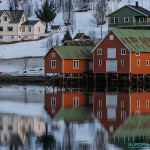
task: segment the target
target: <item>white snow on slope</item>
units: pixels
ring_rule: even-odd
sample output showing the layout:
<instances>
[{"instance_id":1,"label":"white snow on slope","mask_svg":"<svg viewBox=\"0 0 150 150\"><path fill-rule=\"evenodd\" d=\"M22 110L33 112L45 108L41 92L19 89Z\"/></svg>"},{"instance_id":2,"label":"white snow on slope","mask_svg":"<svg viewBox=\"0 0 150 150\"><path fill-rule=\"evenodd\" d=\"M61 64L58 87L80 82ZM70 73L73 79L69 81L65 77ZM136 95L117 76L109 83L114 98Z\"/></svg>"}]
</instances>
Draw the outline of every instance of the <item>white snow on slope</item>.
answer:
<instances>
[{"instance_id":1,"label":"white snow on slope","mask_svg":"<svg viewBox=\"0 0 150 150\"><path fill-rule=\"evenodd\" d=\"M0 59L4 59L17 58L26 57L33 56L31 57L40 56L45 56L45 55L47 52L48 51L44 48L42 43L47 40L45 38L44 40L29 42L25 42L8 45L0 45ZM71 32L73 38L78 32L82 33L86 33L84 34L89 35L89 31L91 30L95 30L96 36L96 37L100 38L101 32L101 31L100 27L97 27L96 24L92 21L90 20L94 20L92 13L92 11L88 11L90 12L75 13L76 27L75 31L73 33ZM119 3L116 1L110 0L110 2L108 2L108 6L107 13L108 14L112 12L125 5L131 4L129 5L135 5L136 0L123 0L119 1ZM62 31L61 33L57 33L53 35L54 41L54 46L55 44L55 40L59 35L60 42L61 44L61 40L62 40L66 30L71 27L68 27L64 26L63 15L62 13L58 13L54 21L54 24L57 25L61 25L62 27ZM149 10L150 10L150 0L139 0L137 1L139 1L139 6L141 6ZM108 32L108 24L106 23L107 24L103 25L103 38ZM37 19L36 16L33 16L29 18L32 19ZM3 5L3 6L7 4L2 3L0 6ZM1 7L0 7L1 9L3 8Z\"/></svg>"},{"instance_id":2,"label":"white snow on slope","mask_svg":"<svg viewBox=\"0 0 150 150\"><path fill-rule=\"evenodd\" d=\"M37 41L28 42L24 42L13 44L4 45L0 45L0 59L18 58L25 57L34 56L32 57L37 56L44 56L46 53L47 52L45 48L44 49L42 44L45 40L46 42L46 39L43 40Z\"/></svg>"}]
</instances>

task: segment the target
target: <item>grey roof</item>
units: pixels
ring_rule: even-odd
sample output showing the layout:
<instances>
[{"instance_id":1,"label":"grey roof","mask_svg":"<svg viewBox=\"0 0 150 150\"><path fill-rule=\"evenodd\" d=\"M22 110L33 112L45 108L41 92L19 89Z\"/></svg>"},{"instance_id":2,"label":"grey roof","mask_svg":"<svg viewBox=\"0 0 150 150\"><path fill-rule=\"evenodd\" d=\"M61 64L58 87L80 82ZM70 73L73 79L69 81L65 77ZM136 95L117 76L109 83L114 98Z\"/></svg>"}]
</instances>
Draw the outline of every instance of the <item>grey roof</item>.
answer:
<instances>
[{"instance_id":1,"label":"grey roof","mask_svg":"<svg viewBox=\"0 0 150 150\"><path fill-rule=\"evenodd\" d=\"M0 17L2 15L4 11L2 10L0 10Z\"/></svg>"},{"instance_id":2,"label":"grey roof","mask_svg":"<svg viewBox=\"0 0 150 150\"><path fill-rule=\"evenodd\" d=\"M29 20L25 22L21 25L34 25L40 21L38 20Z\"/></svg>"},{"instance_id":3,"label":"grey roof","mask_svg":"<svg viewBox=\"0 0 150 150\"><path fill-rule=\"evenodd\" d=\"M52 24L51 29L57 29L62 27L59 25L53 25Z\"/></svg>"},{"instance_id":4,"label":"grey roof","mask_svg":"<svg viewBox=\"0 0 150 150\"><path fill-rule=\"evenodd\" d=\"M130 7L131 7L136 10L148 16L150 16L150 11L140 6L137 7L132 5L127 5Z\"/></svg>"},{"instance_id":5,"label":"grey roof","mask_svg":"<svg viewBox=\"0 0 150 150\"><path fill-rule=\"evenodd\" d=\"M0 10L0 17L2 15L4 11L6 12L11 19L10 23L19 23L24 12L24 10L15 10L9 11L11 10Z\"/></svg>"}]
</instances>

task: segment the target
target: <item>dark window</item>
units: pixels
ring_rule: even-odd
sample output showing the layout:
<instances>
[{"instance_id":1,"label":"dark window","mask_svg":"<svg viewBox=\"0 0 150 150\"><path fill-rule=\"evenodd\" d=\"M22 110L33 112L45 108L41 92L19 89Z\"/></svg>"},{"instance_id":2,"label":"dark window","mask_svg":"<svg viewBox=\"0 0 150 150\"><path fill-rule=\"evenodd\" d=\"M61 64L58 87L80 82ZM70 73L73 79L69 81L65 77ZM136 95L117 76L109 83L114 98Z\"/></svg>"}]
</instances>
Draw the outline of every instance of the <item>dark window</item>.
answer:
<instances>
[{"instance_id":1,"label":"dark window","mask_svg":"<svg viewBox=\"0 0 150 150\"><path fill-rule=\"evenodd\" d=\"M102 60L99 60L99 66L102 66Z\"/></svg>"},{"instance_id":2,"label":"dark window","mask_svg":"<svg viewBox=\"0 0 150 150\"><path fill-rule=\"evenodd\" d=\"M8 27L8 31L13 31L13 27Z\"/></svg>"},{"instance_id":3,"label":"dark window","mask_svg":"<svg viewBox=\"0 0 150 150\"><path fill-rule=\"evenodd\" d=\"M56 60L52 60L51 63L51 68L54 69L56 68Z\"/></svg>"},{"instance_id":4,"label":"dark window","mask_svg":"<svg viewBox=\"0 0 150 150\"><path fill-rule=\"evenodd\" d=\"M74 60L73 63L73 67L74 69L78 69L79 67L79 61L78 60Z\"/></svg>"},{"instance_id":5,"label":"dark window","mask_svg":"<svg viewBox=\"0 0 150 150\"><path fill-rule=\"evenodd\" d=\"M129 17L124 17L124 22L129 22Z\"/></svg>"},{"instance_id":6,"label":"dark window","mask_svg":"<svg viewBox=\"0 0 150 150\"><path fill-rule=\"evenodd\" d=\"M126 49L121 49L121 55L126 55Z\"/></svg>"},{"instance_id":7,"label":"dark window","mask_svg":"<svg viewBox=\"0 0 150 150\"><path fill-rule=\"evenodd\" d=\"M97 55L102 55L102 49L97 49Z\"/></svg>"},{"instance_id":8,"label":"dark window","mask_svg":"<svg viewBox=\"0 0 150 150\"><path fill-rule=\"evenodd\" d=\"M3 31L3 27L0 27L0 31Z\"/></svg>"},{"instance_id":9,"label":"dark window","mask_svg":"<svg viewBox=\"0 0 150 150\"><path fill-rule=\"evenodd\" d=\"M7 17L4 17L4 21L7 21Z\"/></svg>"}]
</instances>

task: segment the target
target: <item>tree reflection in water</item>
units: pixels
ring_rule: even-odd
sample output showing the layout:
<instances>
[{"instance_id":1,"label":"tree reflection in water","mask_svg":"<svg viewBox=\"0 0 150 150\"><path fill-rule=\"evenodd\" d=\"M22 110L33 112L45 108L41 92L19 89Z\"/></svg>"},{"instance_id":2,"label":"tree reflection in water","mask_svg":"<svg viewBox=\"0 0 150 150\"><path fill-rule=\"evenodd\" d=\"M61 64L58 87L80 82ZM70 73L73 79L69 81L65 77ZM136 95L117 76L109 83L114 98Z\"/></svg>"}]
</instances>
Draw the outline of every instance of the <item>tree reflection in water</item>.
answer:
<instances>
[{"instance_id":1,"label":"tree reflection in water","mask_svg":"<svg viewBox=\"0 0 150 150\"><path fill-rule=\"evenodd\" d=\"M44 150L56 150L56 141L54 136L53 133L48 133L48 125L49 124L45 123L45 127L46 131L45 134L37 137L37 142L36 140L37 144L42 145L43 149Z\"/></svg>"}]
</instances>

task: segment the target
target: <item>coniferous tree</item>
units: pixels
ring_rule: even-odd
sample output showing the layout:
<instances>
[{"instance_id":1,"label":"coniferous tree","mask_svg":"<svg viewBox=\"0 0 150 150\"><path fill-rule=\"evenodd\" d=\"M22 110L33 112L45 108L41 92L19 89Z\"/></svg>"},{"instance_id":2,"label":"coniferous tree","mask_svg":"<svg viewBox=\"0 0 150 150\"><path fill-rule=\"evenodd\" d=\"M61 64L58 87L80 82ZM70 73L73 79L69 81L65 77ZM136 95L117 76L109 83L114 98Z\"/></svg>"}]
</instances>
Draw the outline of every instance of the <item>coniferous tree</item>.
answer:
<instances>
[{"instance_id":1,"label":"coniferous tree","mask_svg":"<svg viewBox=\"0 0 150 150\"><path fill-rule=\"evenodd\" d=\"M65 42L67 40L72 40L72 38L68 29L67 30L62 41L63 42Z\"/></svg>"},{"instance_id":2,"label":"coniferous tree","mask_svg":"<svg viewBox=\"0 0 150 150\"><path fill-rule=\"evenodd\" d=\"M46 33L48 30L48 23L51 22L55 19L56 15L56 14L53 4L48 2L48 0L46 0L42 7L42 9L37 9L39 10L35 11L35 13L37 17L38 18L44 22L45 22L46 26Z\"/></svg>"}]
</instances>

